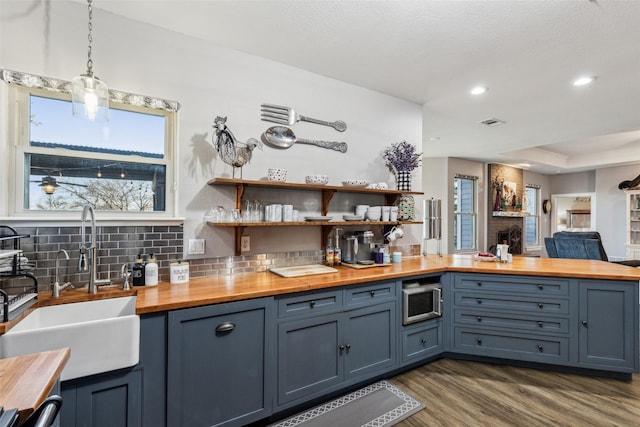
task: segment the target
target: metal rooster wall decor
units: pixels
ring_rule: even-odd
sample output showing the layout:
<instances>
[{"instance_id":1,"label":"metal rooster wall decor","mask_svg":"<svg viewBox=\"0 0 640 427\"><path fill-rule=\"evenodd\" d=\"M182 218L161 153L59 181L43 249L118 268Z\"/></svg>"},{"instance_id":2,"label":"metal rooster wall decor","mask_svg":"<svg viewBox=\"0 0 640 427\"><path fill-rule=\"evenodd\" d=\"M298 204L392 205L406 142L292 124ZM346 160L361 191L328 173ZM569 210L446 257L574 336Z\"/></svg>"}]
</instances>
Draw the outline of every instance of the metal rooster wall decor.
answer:
<instances>
[{"instance_id":1,"label":"metal rooster wall decor","mask_svg":"<svg viewBox=\"0 0 640 427\"><path fill-rule=\"evenodd\" d=\"M235 174L236 168L240 168L240 179L242 179L242 167L250 161L253 151L257 147L262 149L262 142L251 137L246 143L238 141L226 124L227 118L219 116L215 118L213 126L215 130L213 138L213 144L221 160L233 167L233 173L232 177L235 178Z\"/></svg>"}]
</instances>

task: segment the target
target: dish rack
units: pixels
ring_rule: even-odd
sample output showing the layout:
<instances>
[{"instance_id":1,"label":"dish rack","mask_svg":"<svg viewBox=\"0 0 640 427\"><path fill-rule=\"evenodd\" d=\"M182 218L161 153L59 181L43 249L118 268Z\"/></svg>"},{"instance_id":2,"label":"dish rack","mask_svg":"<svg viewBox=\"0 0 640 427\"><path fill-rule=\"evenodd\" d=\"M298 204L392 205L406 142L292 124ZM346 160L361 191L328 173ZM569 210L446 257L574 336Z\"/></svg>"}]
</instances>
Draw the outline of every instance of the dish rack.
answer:
<instances>
[{"instance_id":1,"label":"dish rack","mask_svg":"<svg viewBox=\"0 0 640 427\"><path fill-rule=\"evenodd\" d=\"M34 268L23 262L22 257L22 251L20 248L20 239L31 237L27 234L18 234L14 228L6 225L0 225L0 263L0 278L24 277L29 278L33 281L33 287L30 287L15 295L9 295L5 290L0 288L0 322L7 322L28 307L34 304L37 298L38 283L36 276L30 271ZM11 261L6 262L7 258Z\"/></svg>"}]
</instances>

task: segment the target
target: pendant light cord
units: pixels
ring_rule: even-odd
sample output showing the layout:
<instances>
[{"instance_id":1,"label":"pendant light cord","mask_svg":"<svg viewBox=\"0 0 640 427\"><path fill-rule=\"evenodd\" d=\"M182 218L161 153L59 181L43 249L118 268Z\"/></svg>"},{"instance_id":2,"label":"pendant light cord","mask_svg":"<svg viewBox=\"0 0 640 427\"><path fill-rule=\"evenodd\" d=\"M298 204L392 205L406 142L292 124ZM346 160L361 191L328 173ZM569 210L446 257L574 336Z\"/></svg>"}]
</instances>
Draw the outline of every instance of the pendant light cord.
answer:
<instances>
[{"instance_id":1,"label":"pendant light cord","mask_svg":"<svg viewBox=\"0 0 640 427\"><path fill-rule=\"evenodd\" d=\"M93 77L93 73L92 68L93 68L92 53L92 19L93 15L92 4L92 0L88 0L88 18L89 16L88 25L88 49L87 72L87 76Z\"/></svg>"}]
</instances>

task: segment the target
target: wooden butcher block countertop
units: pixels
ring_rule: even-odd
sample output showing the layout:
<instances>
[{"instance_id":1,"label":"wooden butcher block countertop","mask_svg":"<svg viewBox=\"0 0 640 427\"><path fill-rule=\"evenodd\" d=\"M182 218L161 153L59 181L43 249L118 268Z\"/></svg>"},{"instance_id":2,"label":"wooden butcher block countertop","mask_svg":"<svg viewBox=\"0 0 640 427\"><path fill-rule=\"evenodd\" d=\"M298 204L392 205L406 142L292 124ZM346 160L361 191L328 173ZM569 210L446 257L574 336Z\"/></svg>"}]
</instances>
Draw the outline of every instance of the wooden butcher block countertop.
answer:
<instances>
[{"instance_id":1,"label":"wooden butcher block countertop","mask_svg":"<svg viewBox=\"0 0 640 427\"><path fill-rule=\"evenodd\" d=\"M0 359L0 404L5 410L17 408L21 423L48 397L70 356L70 348L64 348L55 350L9 358Z\"/></svg>"},{"instance_id":2,"label":"wooden butcher block countertop","mask_svg":"<svg viewBox=\"0 0 640 427\"><path fill-rule=\"evenodd\" d=\"M474 260L473 255L448 255L442 256L429 255L414 257L405 257L401 263L374 268L356 269L341 266L333 273L287 278L268 272L238 274L229 276L218 276L195 279L183 284L160 283L158 286L137 288L137 314L143 314L254 298L383 280L387 280L439 272L467 272L558 277L640 281L640 269L601 261L519 257L514 257L512 263L484 262Z\"/></svg>"}]
</instances>

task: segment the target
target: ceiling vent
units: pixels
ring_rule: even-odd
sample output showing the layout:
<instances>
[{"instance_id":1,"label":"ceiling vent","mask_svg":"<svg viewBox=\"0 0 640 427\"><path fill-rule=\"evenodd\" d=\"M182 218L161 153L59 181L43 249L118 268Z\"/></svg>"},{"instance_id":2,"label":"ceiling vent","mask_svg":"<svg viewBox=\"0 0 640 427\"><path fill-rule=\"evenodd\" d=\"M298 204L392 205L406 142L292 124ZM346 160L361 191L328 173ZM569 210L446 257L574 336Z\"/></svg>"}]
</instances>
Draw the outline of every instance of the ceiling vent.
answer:
<instances>
[{"instance_id":1,"label":"ceiling vent","mask_svg":"<svg viewBox=\"0 0 640 427\"><path fill-rule=\"evenodd\" d=\"M480 123L485 125L495 127L506 123L505 121L495 118L490 118L482 121Z\"/></svg>"}]
</instances>

